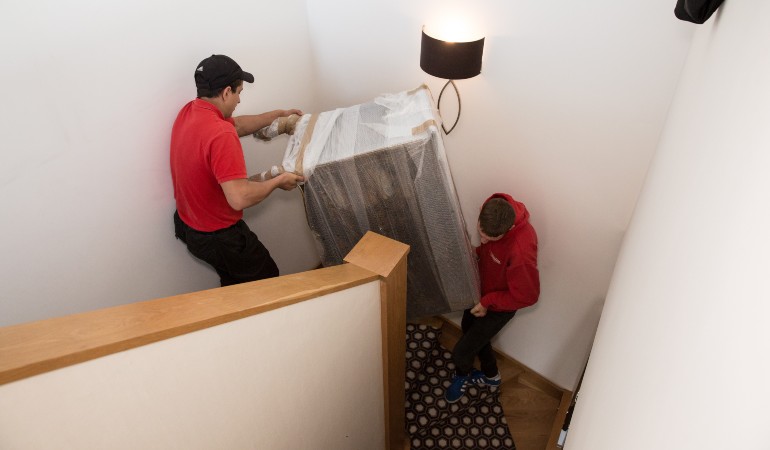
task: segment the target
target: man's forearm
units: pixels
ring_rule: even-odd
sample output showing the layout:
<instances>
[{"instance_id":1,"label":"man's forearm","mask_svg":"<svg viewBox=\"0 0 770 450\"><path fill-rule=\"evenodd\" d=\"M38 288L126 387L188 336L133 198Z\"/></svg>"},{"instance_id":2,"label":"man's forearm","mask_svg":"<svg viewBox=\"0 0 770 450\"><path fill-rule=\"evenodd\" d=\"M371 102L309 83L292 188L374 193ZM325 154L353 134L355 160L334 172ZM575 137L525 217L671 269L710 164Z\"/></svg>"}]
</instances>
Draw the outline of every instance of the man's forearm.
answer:
<instances>
[{"instance_id":1,"label":"man's forearm","mask_svg":"<svg viewBox=\"0 0 770 450\"><path fill-rule=\"evenodd\" d=\"M220 183L228 203L234 210L241 210L254 205L260 202L269 196L275 189L279 188L287 191L296 188L297 184L304 181L304 177L290 172L284 172L276 177L263 181L251 181L248 179L237 179Z\"/></svg>"},{"instance_id":2,"label":"man's forearm","mask_svg":"<svg viewBox=\"0 0 770 450\"><path fill-rule=\"evenodd\" d=\"M280 117L288 116L292 112L285 110L276 110L254 115L246 115L233 117L234 124L237 132L240 137L246 136L252 134L260 129L270 125L274 120Z\"/></svg>"},{"instance_id":3,"label":"man's forearm","mask_svg":"<svg viewBox=\"0 0 770 450\"><path fill-rule=\"evenodd\" d=\"M221 184L228 204L235 210L242 210L261 202L266 198L278 187L279 183L277 179L272 179L260 182L252 181L245 179L236 179Z\"/></svg>"},{"instance_id":4,"label":"man's forearm","mask_svg":"<svg viewBox=\"0 0 770 450\"><path fill-rule=\"evenodd\" d=\"M273 179L260 182L254 181L247 181L247 191L244 196L245 203L244 208L246 208L257 204L261 202L265 199L277 188L279 183L277 179Z\"/></svg>"}]
</instances>

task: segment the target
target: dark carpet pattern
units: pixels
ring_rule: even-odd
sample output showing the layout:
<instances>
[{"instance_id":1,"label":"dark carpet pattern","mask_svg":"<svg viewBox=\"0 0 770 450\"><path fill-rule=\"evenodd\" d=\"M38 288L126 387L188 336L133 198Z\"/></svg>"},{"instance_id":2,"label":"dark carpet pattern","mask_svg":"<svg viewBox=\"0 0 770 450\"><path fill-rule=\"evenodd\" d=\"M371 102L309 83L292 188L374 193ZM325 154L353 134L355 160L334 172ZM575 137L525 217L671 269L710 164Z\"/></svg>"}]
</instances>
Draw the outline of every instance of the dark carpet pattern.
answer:
<instances>
[{"instance_id":1,"label":"dark carpet pattern","mask_svg":"<svg viewBox=\"0 0 770 450\"><path fill-rule=\"evenodd\" d=\"M407 324L406 425L412 450L453 449L476 449L515 450L515 446L499 400L499 387L475 386L468 388L464 397L454 404L449 404L444 397L445 390L449 387L454 371L454 365L451 360L451 353L439 344L440 330L424 325Z\"/></svg>"}]
</instances>

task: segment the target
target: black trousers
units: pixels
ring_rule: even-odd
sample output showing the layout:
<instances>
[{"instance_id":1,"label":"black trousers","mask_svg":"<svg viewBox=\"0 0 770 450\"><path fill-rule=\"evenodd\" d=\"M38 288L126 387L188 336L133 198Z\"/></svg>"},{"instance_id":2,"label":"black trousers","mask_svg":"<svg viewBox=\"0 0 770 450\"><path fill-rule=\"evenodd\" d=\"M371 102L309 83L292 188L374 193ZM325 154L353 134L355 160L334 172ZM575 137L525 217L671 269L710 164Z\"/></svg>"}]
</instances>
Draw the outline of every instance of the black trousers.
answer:
<instances>
[{"instance_id":1,"label":"black trousers","mask_svg":"<svg viewBox=\"0 0 770 450\"><path fill-rule=\"evenodd\" d=\"M486 376L492 377L498 374L498 368L490 341L515 315L515 311L505 312L488 311L484 317L476 317L470 313L470 308L464 311L461 325L463 335L455 346L452 357L456 370L457 375L467 376L473 368L474 358L478 356L482 370Z\"/></svg>"},{"instance_id":2,"label":"black trousers","mask_svg":"<svg viewBox=\"0 0 770 450\"><path fill-rule=\"evenodd\" d=\"M230 227L212 232L200 232L190 227L182 221L176 211L174 215L175 233L176 237L186 244L191 254L212 266L220 277L221 286L225 286L279 276L278 267L263 244L242 220Z\"/></svg>"}]
</instances>

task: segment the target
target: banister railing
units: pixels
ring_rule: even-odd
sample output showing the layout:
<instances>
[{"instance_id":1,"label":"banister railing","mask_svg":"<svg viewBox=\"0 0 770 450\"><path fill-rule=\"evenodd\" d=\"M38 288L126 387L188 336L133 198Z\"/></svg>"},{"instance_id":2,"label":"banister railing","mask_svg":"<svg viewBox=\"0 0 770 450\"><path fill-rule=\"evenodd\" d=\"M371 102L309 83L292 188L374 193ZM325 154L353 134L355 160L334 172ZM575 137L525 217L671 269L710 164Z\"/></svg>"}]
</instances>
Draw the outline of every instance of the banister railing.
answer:
<instances>
[{"instance_id":1,"label":"banister railing","mask_svg":"<svg viewBox=\"0 0 770 450\"><path fill-rule=\"evenodd\" d=\"M369 231L345 258L346 264L254 282L169 297L67 316L0 328L0 386L34 376L127 350L245 318L379 280L381 320L385 431L386 449L403 449L404 435L405 313L406 287L406 257L410 247Z\"/></svg>"}]
</instances>

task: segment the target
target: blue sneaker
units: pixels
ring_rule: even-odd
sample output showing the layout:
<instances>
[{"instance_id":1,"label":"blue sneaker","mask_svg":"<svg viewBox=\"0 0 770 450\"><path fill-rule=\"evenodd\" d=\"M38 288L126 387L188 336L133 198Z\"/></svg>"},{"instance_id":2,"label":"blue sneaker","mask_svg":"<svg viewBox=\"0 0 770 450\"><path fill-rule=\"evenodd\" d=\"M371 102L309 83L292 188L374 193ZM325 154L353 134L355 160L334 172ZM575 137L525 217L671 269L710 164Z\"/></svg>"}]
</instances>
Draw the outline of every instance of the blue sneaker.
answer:
<instances>
[{"instance_id":1,"label":"blue sneaker","mask_svg":"<svg viewBox=\"0 0 770 450\"><path fill-rule=\"evenodd\" d=\"M473 369L470 375L470 381L475 384L480 385L484 385L496 387L501 385L501 378L499 372L493 377L488 377L481 371L477 369Z\"/></svg>"},{"instance_id":2,"label":"blue sneaker","mask_svg":"<svg viewBox=\"0 0 770 450\"><path fill-rule=\"evenodd\" d=\"M464 395L467 387L471 382L469 375L463 376L455 375L450 386L446 391L445 398L448 403L454 403L461 399Z\"/></svg>"}]
</instances>

